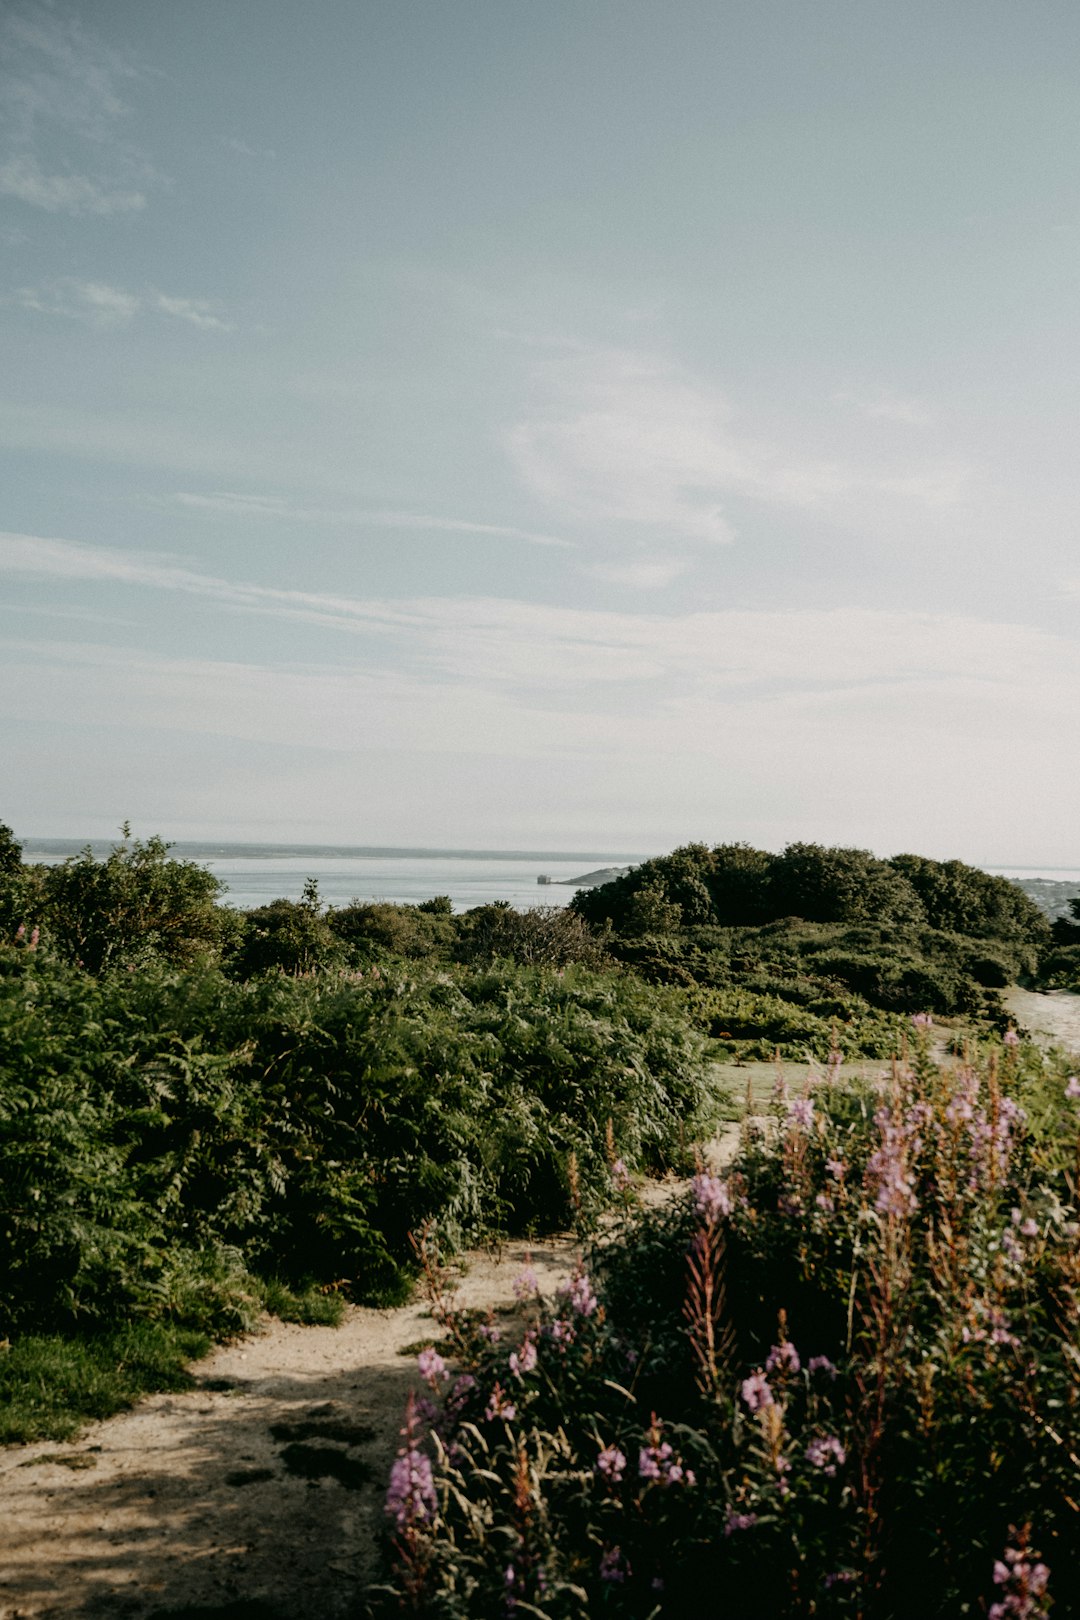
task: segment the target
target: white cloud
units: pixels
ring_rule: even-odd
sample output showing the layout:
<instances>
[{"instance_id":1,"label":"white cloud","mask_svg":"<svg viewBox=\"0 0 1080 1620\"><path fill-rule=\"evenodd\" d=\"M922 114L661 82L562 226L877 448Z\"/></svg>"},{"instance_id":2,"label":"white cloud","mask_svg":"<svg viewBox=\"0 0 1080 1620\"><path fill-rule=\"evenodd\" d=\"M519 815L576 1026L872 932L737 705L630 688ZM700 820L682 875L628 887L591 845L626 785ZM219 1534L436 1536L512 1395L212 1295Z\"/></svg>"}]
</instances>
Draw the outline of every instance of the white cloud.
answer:
<instances>
[{"instance_id":1,"label":"white cloud","mask_svg":"<svg viewBox=\"0 0 1080 1620\"><path fill-rule=\"evenodd\" d=\"M176 319L206 330L231 331L231 325L214 312L214 306L207 301L171 296L154 290L138 293L104 283L62 277L40 287L23 287L16 290L15 300L22 308L43 314L87 321L92 324L103 327L125 325L141 313L157 314L169 319Z\"/></svg>"},{"instance_id":2,"label":"white cloud","mask_svg":"<svg viewBox=\"0 0 1080 1620\"><path fill-rule=\"evenodd\" d=\"M117 189L85 175L72 173L45 173L36 157L24 155L10 158L0 166L0 193L52 213L105 216L142 210L146 204L146 195L143 191Z\"/></svg>"},{"instance_id":3,"label":"white cloud","mask_svg":"<svg viewBox=\"0 0 1080 1620\"><path fill-rule=\"evenodd\" d=\"M147 186L155 177L146 156L126 137L129 109L121 90L146 78L146 71L130 53L108 45L76 16L59 14L50 5L28 2L6 8L0 21L0 59L4 64L0 85L0 193L50 213L104 217L145 208Z\"/></svg>"},{"instance_id":4,"label":"white cloud","mask_svg":"<svg viewBox=\"0 0 1080 1620\"><path fill-rule=\"evenodd\" d=\"M616 585L638 590L647 591L665 588L687 572L689 564L685 558L675 557L644 557L623 562L599 563L586 567L582 571L590 576Z\"/></svg>"},{"instance_id":5,"label":"white cloud","mask_svg":"<svg viewBox=\"0 0 1080 1620\"><path fill-rule=\"evenodd\" d=\"M1080 643L1030 626L952 613L860 609L617 613L482 597L358 598L225 580L168 558L7 533L0 536L0 571L11 579L48 581L48 603L86 602L86 585L131 590L130 613L144 615L134 590L179 593L217 608L268 615L278 621L267 660L196 659L135 649L47 641L8 643L0 676L0 711L28 726L96 727L131 781L132 737L211 737L351 761L330 775L358 803L377 804L393 826L394 794L371 780L372 756L403 758L421 779L424 760L477 761L445 766L493 842L514 842L535 811L545 771L565 835L633 847L694 837L738 836L773 845L799 836L990 859L1063 858L1060 809L1075 796L1075 766L1060 739L1071 734L1080 702ZM349 634L325 641L324 662L289 662L289 620ZM492 761L497 761L503 835L485 818ZM441 806L432 806L422 839L437 840ZM180 773L170 787L180 816L188 791Z\"/></svg>"},{"instance_id":6,"label":"white cloud","mask_svg":"<svg viewBox=\"0 0 1080 1620\"><path fill-rule=\"evenodd\" d=\"M536 373L536 402L506 435L510 456L527 488L567 518L603 530L609 537L623 526L643 526L698 543L726 543L734 537L727 507L733 498L785 508L855 514L860 520L881 500L918 507L949 507L963 496L968 478L965 468L940 460L898 467L866 465L849 458L826 459L768 443L743 429L724 395L661 359L631 352L578 349L543 364Z\"/></svg>"}]
</instances>

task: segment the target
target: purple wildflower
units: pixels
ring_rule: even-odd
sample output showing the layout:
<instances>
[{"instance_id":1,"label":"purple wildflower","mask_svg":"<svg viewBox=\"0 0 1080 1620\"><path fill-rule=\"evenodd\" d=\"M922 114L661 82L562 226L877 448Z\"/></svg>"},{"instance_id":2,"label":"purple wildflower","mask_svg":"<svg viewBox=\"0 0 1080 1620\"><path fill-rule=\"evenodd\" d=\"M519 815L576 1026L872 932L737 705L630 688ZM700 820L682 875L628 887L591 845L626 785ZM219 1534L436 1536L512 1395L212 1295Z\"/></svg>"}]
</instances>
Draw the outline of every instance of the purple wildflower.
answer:
<instances>
[{"instance_id":1,"label":"purple wildflower","mask_svg":"<svg viewBox=\"0 0 1080 1620\"><path fill-rule=\"evenodd\" d=\"M628 1191L632 1185L630 1173L623 1159L619 1157L613 1163L611 1167L611 1178L615 1192L622 1193Z\"/></svg>"},{"instance_id":2,"label":"purple wildflower","mask_svg":"<svg viewBox=\"0 0 1080 1620\"><path fill-rule=\"evenodd\" d=\"M620 1548L617 1546L605 1551L601 1558L599 1566L599 1575L602 1581L613 1583L620 1583L624 1581L629 1570L629 1566L624 1559Z\"/></svg>"},{"instance_id":3,"label":"purple wildflower","mask_svg":"<svg viewBox=\"0 0 1080 1620\"><path fill-rule=\"evenodd\" d=\"M598 1306L598 1301L587 1275L580 1267L572 1279L558 1290L559 1295L569 1303L575 1314L588 1317L593 1314Z\"/></svg>"},{"instance_id":4,"label":"purple wildflower","mask_svg":"<svg viewBox=\"0 0 1080 1620\"><path fill-rule=\"evenodd\" d=\"M931 1015L927 1013L917 1013L912 1016L911 1021L913 1028L917 1031L929 1029L933 1024L933 1019Z\"/></svg>"},{"instance_id":5,"label":"purple wildflower","mask_svg":"<svg viewBox=\"0 0 1080 1620\"><path fill-rule=\"evenodd\" d=\"M730 1215L732 1208L732 1202L728 1185L718 1177L704 1173L700 1173L693 1178L692 1188L698 1213L704 1216L709 1222Z\"/></svg>"},{"instance_id":6,"label":"purple wildflower","mask_svg":"<svg viewBox=\"0 0 1080 1620\"><path fill-rule=\"evenodd\" d=\"M485 1411L485 1417L489 1422L500 1418L507 1422L512 1422L516 1417L516 1407L512 1401L507 1398L500 1383L496 1380Z\"/></svg>"},{"instance_id":7,"label":"purple wildflower","mask_svg":"<svg viewBox=\"0 0 1080 1620\"><path fill-rule=\"evenodd\" d=\"M781 1377L798 1374L802 1363L796 1349L788 1340L772 1347L766 1360L765 1369L766 1373L779 1373Z\"/></svg>"},{"instance_id":8,"label":"purple wildflower","mask_svg":"<svg viewBox=\"0 0 1080 1620\"><path fill-rule=\"evenodd\" d=\"M835 1158L830 1158L826 1160L825 1167L826 1171L835 1181L840 1182L844 1180L847 1168L843 1160Z\"/></svg>"},{"instance_id":9,"label":"purple wildflower","mask_svg":"<svg viewBox=\"0 0 1080 1620\"><path fill-rule=\"evenodd\" d=\"M530 1257L526 1255L526 1263L513 1282L512 1290L515 1297L522 1305L540 1294L539 1279L531 1263Z\"/></svg>"},{"instance_id":10,"label":"purple wildflower","mask_svg":"<svg viewBox=\"0 0 1080 1620\"><path fill-rule=\"evenodd\" d=\"M1019 1548L1005 1547L1002 1559L995 1561L993 1569L993 1583L1003 1589L1002 1598L988 1609L988 1620L1046 1620L1047 1610L1042 1600L1046 1594L1050 1571L1046 1565L1030 1557L1025 1545Z\"/></svg>"},{"instance_id":11,"label":"purple wildflower","mask_svg":"<svg viewBox=\"0 0 1080 1620\"><path fill-rule=\"evenodd\" d=\"M911 1215L918 1206L908 1160L913 1146L904 1123L896 1120L890 1107L884 1105L875 1112L875 1123L879 1132L880 1144L868 1161L867 1170L872 1182L876 1182L875 1208L882 1214L901 1217Z\"/></svg>"},{"instance_id":12,"label":"purple wildflower","mask_svg":"<svg viewBox=\"0 0 1080 1620\"><path fill-rule=\"evenodd\" d=\"M527 1334L517 1352L511 1352L508 1359L509 1367L512 1374L519 1379L535 1370L537 1363L537 1351L532 1331Z\"/></svg>"},{"instance_id":13,"label":"purple wildflower","mask_svg":"<svg viewBox=\"0 0 1080 1620\"><path fill-rule=\"evenodd\" d=\"M773 1404L773 1395L767 1379L762 1371L758 1371L743 1381L741 1387L742 1398L750 1411L755 1413Z\"/></svg>"},{"instance_id":14,"label":"purple wildflower","mask_svg":"<svg viewBox=\"0 0 1080 1620\"><path fill-rule=\"evenodd\" d=\"M638 1469L639 1477L648 1481L657 1481L663 1485L682 1484L693 1486L696 1482L694 1471L684 1468L681 1462L674 1454L671 1444L661 1439L661 1427L655 1417L648 1432L649 1444L639 1450L639 1460Z\"/></svg>"},{"instance_id":15,"label":"purple wildflower","mask_svg":"<svg viewBox=\"0 0 1080 1620\"><path fill-rule=\"evenodd\" d=\"M1018 1046L1020 1042L1020 1038L1016 1030L1011 1028L1006 1030L1003 1036L1003 1040L1005 1047L1014 1048Z\"/></svg>"},{"instance_id":16,"label":"purple wildflower","mask_svg":"<svg viewBox=\"0 0 1080 1620\"><path fill-rule=\"evenodd\" d=\"M395 1522L398 1528L404 1530L415 1524L424 1522L434 1516L437 1503L430 1460L411 1443L399 1451L392 1466L384 1510Z\"/></svg>"},{"instance_id":17,"label":"purple wildflower","mask_svg":"<svg viewBox=\"0 0 1080 1620\"><path fill-rule=\"evenodd\" d=\"M835 1380L837 1376L837 1370L831 1359L824 1355L811 1357L808 1364L808 1371L811 1375L820 1372Z\"/></svg>"},{"instance_id":18,"label":"purple wildflower","mask_svg":"<svg viewBox=\"0 0 1080 1620\"><path fill-rule=\"evenodd\" d=\"M444 1359L434 1348L429 1346L419 1353L417 1359L418 1369L422 1377L434 1387L439 1379L446 1381L450 1376Z\"/></svg>"},{"instance_id":19,"label":"purple wildflower","mask_svg":"<svg viewBox=\"0 0 1080 1620\"><path fill-rule=\"evenodd\" d=\"M788 1117L789 1123L808 1131L812 1128L814 1119L814 1103L809 1097L800 1097L788 1103Z\"/></svg>"},{"instance_id":20,"label":"purple wildflower","mask_svg":"<svg viewBox=\"0 0 1080 1620\"><path fill-rule=\"evenodd\" d=\"M741 1514L731 1509L726 1518L724 1528L725 1537L753 1528L758 1523L758 1514L751 1512Z\"/></svg>"},{"instance_id":21,"label":"purple wildflower","mask_svg":"<svg viewBox=\"0 0 1080 1620\"><path fill-rule=\"evenodd\" d=\"M1070 1076L1066 1084L1065 1091L1065 1097L1070 1100L1076 1100L1080 1099L1080 1077L1074 1076Z\"/></svg>"},{"instance_id":22,"label":"purple wildflower","mask_svg":"<svg viewBox=\"0 0 1080 1620\"><path fill-rule=\"evenodd\" d=\"M830 1477L835 1475L838 1467L843 1465L846 1460L846 1453L839 1439L834 1436L813 1439L806 1448L806 1456L811 1465Z\"/></svg>"},{"instance_id":23,"label":"purple wildflower","mask_svg":"<svg viewBox=\"0 0 1080 1620\"><path fill-rule=\"evenodd\" d=\"M595 1466L597 1472L613 1483L618 1483L622 1478L627 1459L622 1451L616 1446L609 1446L599 1452Z\"/></svg>"}]
</instances>

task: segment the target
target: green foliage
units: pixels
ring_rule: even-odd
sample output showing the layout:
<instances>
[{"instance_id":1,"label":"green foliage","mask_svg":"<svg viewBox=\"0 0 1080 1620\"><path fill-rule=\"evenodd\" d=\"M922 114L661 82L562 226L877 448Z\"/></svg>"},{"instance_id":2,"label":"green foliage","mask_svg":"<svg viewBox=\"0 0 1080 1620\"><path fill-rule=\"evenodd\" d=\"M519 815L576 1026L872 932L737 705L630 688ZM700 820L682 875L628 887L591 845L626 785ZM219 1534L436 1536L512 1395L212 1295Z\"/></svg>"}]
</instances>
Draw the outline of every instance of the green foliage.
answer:
<instances>
[{"instance_id":1,"label":"green foliage","mask_svg":"<svg viewBox=\"0 0 1080 1620\"><path fill-rule=\"evenodd\" d=\"M444 896L416 906L354 902L348 906L332 910L326 918L328 927L346 948L352 961L361 963L378 958L385 953L404 958L448 961L452 954L456 933L450 902Z\"/></svg>"},{"instance_id":2,"label":"green foliage","mask_svg":"<svg viewBox=\"0 0 1080 1620\"><path fill-rule=\"evenodd\" d=\"M1050 933L1046 919L1039 907L1015 883L954 860L939 862L920 856L904 854L894 857L888 864L906 880L919 897L931 928L972 937L1003 939L1042 945Z\"/></svg>"},{"instance_id":3,"label":"green foliage","mask_svg":"<svg viewBox=\"0 0 1080 1620\"><path fill-rule=\"evenodd\" d=\"M391 1300L405 1287L409 1232L430 1218L453 1244L502 1226L553 1228L608 1201L605 1135L609 1124L629 1165L659 1168L679 1161L684 1142L705 1127L712 1105L701 1038L687 1023L677 997L621 975L522 969L503 963L470 972L346 972L298 978L276 972L240 984L216 970L155 967L90 976L47 958L9 951L0 961L0 1334L139 1314L229 1333L249 1323L262 1298L251 1274L342 1286L359 1298Z\"/></svg>"},{"instance_id":4,"label":"green foliage","mask_svg":"<svg viewBox=\"0 0 1080 1620\"><path fill-rule=\"evenodd\" d=\"M940 862L906 854L883 862L864 850L795 843L777 855L739 844L715 846L689 845L639 865L611 883L575 894L570 907L595 925L607 922L627 937L692 929L709 924L725 927L750 927L787 917L822 923L930 926L940 932L1041 944L1048 938L1048 925L1040 910L1016 884L956 861Z\"/></svg>"},{"instance_id":5,"label":"green foliage","mask_svg":"<svg viewBox=\"0 0 1080 1620\"><path fill-rule=\"evenodd\" d=\"M329 918L322 915L317 895L297 901L278 899L244 914L242 934L237 942L232 959L232 971L245 978L273 970L295 975L308 973L342 964L346 954Z\"/></svg>"},{"instance_id":6,"label":"green foliage","mask_svg":"<svg viewBox=\"0 0 1080 1620\"><path fill-rule=\"evenodd\" d=\"M214 951L220 939L221 913L215 902L223 887L216 877L197 863L169 858L169 845L157 837L129 842L126 835L102 862L95 859L89 846L80 854L56 866L41 869L39 877L43 911L41 920L51 944L61 956L95 973L116 965L137 965L158 956L175 963L185 963Z\"/></svg>"},{"instance_id":7,"label":"green foliage","mask_svg":"<svg viewBox=\"0 0 1080 1620\"><path fill-rule=\"evenodd\" d=\"M602 940L596 937L582 918L567 908L555 906L536 906L520 912L505 904L494 904L472 909L459 920L457 954L463 961L488 962L504 959L526 966L566 967L575 963L600 969L610 963Z\"/></svg>"}]
</instances>

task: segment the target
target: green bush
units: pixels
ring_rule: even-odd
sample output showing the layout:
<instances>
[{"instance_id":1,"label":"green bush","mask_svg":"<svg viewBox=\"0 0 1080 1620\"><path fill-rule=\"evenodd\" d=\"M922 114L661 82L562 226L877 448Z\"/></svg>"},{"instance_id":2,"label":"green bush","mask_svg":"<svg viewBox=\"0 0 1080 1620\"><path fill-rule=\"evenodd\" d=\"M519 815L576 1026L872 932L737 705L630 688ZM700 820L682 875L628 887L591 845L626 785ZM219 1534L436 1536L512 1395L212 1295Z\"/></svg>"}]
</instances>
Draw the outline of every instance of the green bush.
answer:
<instances>
[{"instance_id":1,"label":"green bush","mask_svg":"<svg viewBox=\"0 0 1080 1620\"><path fill-rule=\"evenodd\" d=\"M32 953L7 950L0 963L0 1334L140 1313L233 1332L259 1303L249 1273L341 1285L360 1298L397 1298L404 1284L410 1231L433 1219L447 1242L461 1243L493 1228L555 1228L608 1202L607 1133L630 1166L658 1169L677 1162L708 1122L712 1105L702 1037L689 1026L677 997L622 975L517 968L502 962L481 970L346 971L299 978L276 972L239 983L218 970L157 967L92 976Z\"/></svg>"}]
</instances>

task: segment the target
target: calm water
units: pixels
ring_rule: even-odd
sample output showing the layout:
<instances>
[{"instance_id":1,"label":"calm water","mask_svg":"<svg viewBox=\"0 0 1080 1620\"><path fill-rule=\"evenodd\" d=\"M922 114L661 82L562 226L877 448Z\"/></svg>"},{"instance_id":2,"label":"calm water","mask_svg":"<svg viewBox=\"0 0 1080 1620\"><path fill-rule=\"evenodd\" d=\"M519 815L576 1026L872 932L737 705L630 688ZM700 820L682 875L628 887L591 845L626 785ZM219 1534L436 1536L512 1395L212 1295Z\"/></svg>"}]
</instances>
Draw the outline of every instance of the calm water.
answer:
<instances>
[{"instance_id":1,"label":"calm water","mask_svg":"<svg viewBox=\"0 0 1080 1620\"><path fill-rule=\"evenodd\" d=\"M225 904L246 909L280 897L299 899L306 879L315 877L324 903L340 906L354 899L412 903L447 894L458 911L502 899L519 908L540 904L564 906L574 892L573 879L604 867L624 867L646 858L643 854L592 852L574 853L422 850L326 846L176 843L174 855L206 865L227 885ZM1015 879L1039 879L1080 884L1080 867L995 866L985 869ZM65 840L25 839L23 859L51 864L77 852L84 844ZM112 846L106 841L91 841L96 855L101 856ZM555 880L550 886L537 884L541 873Z\"/></svg>"},{"instance_id":2,"label":"calm water","mask_svg":"<svg viewBox=\"0 0 1080 1620\"><path fill-rule=\"evenodd\" d=\"M439 895L449 895L457 911L502 899L519 908L537 905L565 905L576 890L557 881L549 885L538 885L540 874L567 881L608 866L622 867L644 858L640 855L596 853L571 854L385 850L352 851L330 847L175 844L173 855L205 865L228 886L225 903L238 908L254 907L280 897L300 899L306 879L315 877L322 901L339 907L354 899L414 903ZM53 864L76 852L80 845L69 841L26 839L23 859ZM94 854L105 855L111 845L93 841Z\"/></svg>"}]
</instances>

